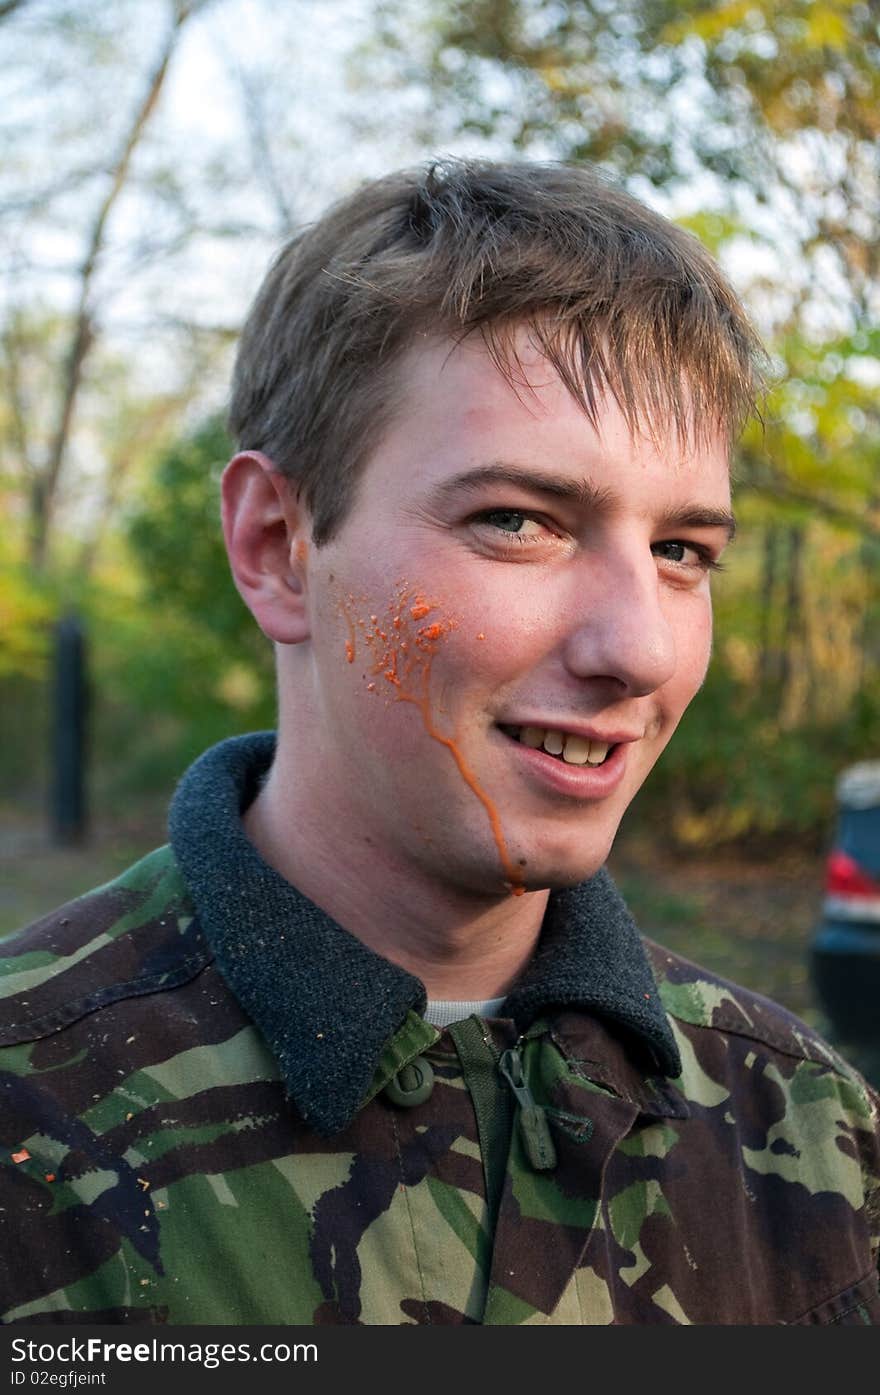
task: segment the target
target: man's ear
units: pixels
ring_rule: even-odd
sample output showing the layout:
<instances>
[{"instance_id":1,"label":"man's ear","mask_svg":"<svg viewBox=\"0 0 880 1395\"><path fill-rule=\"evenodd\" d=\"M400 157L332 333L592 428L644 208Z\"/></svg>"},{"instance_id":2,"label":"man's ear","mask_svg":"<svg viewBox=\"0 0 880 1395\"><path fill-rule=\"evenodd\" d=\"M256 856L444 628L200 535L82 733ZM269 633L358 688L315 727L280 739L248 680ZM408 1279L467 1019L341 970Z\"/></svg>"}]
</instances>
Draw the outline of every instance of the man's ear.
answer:
<instances>
[{"instance_id":1,"label":"man's ear","mask_svg":"<svg viewBox=\"0 0 880 1395\"><path fill-rule=\"evenodd\" d=\"M281 644L296 644L308 638L310 633L306 599L306 569L311 528L310 513L297 501L295 489L270 458L254 450L238 453L228 464L222 478L222 522L228 557L237 589L266 636Z\"/></svg>"}]
</instances>

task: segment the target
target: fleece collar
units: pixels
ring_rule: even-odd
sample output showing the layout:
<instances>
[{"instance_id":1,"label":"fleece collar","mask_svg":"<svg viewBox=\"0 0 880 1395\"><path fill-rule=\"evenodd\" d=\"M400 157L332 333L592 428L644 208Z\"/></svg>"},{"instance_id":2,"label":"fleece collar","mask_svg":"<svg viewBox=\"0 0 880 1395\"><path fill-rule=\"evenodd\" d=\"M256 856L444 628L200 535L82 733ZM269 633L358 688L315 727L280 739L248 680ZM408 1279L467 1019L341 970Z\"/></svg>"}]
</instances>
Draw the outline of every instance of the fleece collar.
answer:
<instances>
[{"instance_id":1,"label":"fleece collar","mask_svg":"<svg viewBox=\"0 0 880 1395\"><path fill-rule=\"evenodd\" d=\"M288 1093L306 1121L322 1133L336 1133L349 1123L366 1095L382 1052L411 1011L423 1014L427 995L421 981L365 946L263 861L244 833L240 817L255 796L275 754L274 732L229 739L209 750L187 771L172 800L169 823L172 847L220 971L275 1055ZM652 1068L673 1078L682 1070L679 1056L637 929L605 869L577 887L551 895L538 948L524 975L506 999L502 1012L523 1032L535 1018L552 1008L578 1008L615 1023L647 1051Z\"/></svg>"}]
</instances>

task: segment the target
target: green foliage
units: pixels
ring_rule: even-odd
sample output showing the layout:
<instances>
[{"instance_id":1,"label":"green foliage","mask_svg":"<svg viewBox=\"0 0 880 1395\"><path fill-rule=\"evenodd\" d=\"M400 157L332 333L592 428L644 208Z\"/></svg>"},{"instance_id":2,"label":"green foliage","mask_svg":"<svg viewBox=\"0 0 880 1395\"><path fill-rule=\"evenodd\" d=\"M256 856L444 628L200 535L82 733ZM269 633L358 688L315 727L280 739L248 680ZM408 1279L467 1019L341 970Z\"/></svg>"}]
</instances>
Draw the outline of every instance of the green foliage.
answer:
<instances>
[{"instance_id":1,"label":"green foliage","mask_svg":"<svg viewBox=\"0 0 880 1395\"><path fill-rule=\"evenodd\" d=\"M875 7L846 0L727 0L619 0L577 0L561 5L555 0L437 0L426 6L411 0L384 0L385 27L402 51L428 52L420 72L407 64L407 79L426 82L433 88L438 118L528 153L599 162L643 190L646 183L693 203L693 190L701 189L706 209L750 225L785 262L790 248L799 248L772 294L774 315L799 317L827 297L838 317L863 318L878 271L876 142L880 131L880 56ZM834 294L828 298L828 267L836 262ZM809 280L806 295L797 290L806 268Z\"/></svg>"},{"instance_id":2,"label":"green foliage","mask_svg":"<svg viewBox=\"0 0 880 1395\"><path fill-rule=\"evenodd\" d=\"M52 611L52 603L45 587L37 582L18 564L0 558L0 679L10 676L38 677L44 673L48 650L47 623Z\"/></svg>"},{"instance_id":3,"label":"green foliage","mask_svg":"<svg viewBox=\"0 0 880 1395\"><path fill-rule=\"evenodd\" d=\"M223 468L232 453L232 445L220 420L214 417L158 455L136 502L129 507L125 527L132 553L143 577L144 598L147 604L197 618L198 625L236 648L253 649L253 622L232 584L220 527L219 483Z\"/></svg>"},{"instance_id":4,"label":"green foliage","mask_svg":"<svg viewBox=\"0 0 880 1395\"><path fill-rule=\"evenodd\" d=\"M162 787L207 745L235 732L274 725L274 673L271 648L239 598L231 579L219 522L219 477L232 449L221 423L213 418L160 455L127 519L126 533L136 571L122 564L116 587L106 573L87 598L87 611L94 636L95 681L102 695L98 732L109 797L125 790Z\"/></svg>"},{"instance_id":5,"label":"green foliage","mask_svg":"<svg viewBox=\"0 0 880 1395\"><path fill-rule=\"evenodd\" d=\"M659 838L687 846L711 846L740 843L771 856L781 844L794 839L819 851L829 837L834 815L834 784L842 767L876 753L876 735L880 728L880 695L861 693L840 720L822 723L805 721L787 728L771 698L734 677L721 655L716 655L704 688L692 704L638 802L635 821L650 827Z\"/></svg>"}]
</instances>

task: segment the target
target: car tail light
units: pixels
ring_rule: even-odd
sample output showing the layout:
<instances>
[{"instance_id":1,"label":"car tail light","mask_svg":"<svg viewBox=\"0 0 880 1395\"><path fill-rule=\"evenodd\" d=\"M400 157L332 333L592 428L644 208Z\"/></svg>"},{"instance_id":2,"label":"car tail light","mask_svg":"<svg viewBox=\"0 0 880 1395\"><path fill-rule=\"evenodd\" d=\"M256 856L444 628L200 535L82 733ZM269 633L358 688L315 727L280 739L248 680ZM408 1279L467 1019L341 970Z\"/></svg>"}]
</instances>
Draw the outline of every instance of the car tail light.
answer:
<instances>
[{"instance_id":1,"label":"car tail light","mask_svg":"<svg viewBox=\"0 0 880 1395\"><path fill-rule=\"evenodd\" d=\"M859 898L880 898L880 882L871 877L854 859L844 852L838 850L831 853L827 861L825 890L828 895Z\"/></svg>"}]
</instances>

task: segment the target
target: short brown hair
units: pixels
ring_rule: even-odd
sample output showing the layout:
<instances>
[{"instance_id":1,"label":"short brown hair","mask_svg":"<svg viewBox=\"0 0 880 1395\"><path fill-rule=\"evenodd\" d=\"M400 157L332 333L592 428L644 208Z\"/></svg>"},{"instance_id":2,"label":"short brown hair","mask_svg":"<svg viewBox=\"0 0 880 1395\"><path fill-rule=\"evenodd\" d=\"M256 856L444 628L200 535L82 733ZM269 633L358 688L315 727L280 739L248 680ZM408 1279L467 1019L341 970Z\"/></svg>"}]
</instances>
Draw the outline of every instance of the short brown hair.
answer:
<instances>
[{"instance_id":1,"label":"short brown hair","mask_svg":"<svg viewBox=\"0 0 880 1395\"><path fill-rule=\"evenodd\" d=\"M262 450L295 482L312 514L316 545L330 540L352 503L359 472L387 429L397 404L394 367L419 331L459 337L480 330L499 367L513 379L516 367L510 330L525 323L592 422L603 390L612 392L631 427L661 434L673 426L681 440L721 431L734 438L755 403L762 376L763 350L735 294L704 247L692 236L587 167L552 164L449 160L379 178L337 203L284 247L263 282L242 333L233 381L229 424L242 449Z\"/></svg>"}]
</instances>

